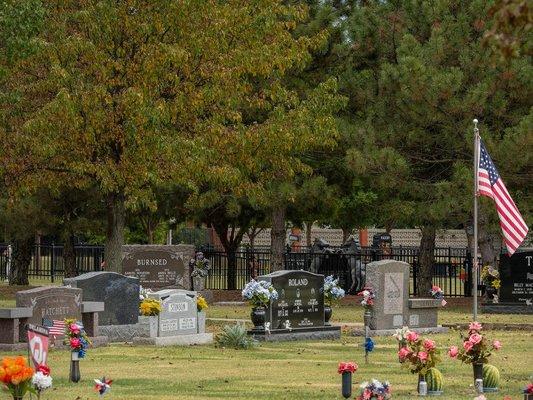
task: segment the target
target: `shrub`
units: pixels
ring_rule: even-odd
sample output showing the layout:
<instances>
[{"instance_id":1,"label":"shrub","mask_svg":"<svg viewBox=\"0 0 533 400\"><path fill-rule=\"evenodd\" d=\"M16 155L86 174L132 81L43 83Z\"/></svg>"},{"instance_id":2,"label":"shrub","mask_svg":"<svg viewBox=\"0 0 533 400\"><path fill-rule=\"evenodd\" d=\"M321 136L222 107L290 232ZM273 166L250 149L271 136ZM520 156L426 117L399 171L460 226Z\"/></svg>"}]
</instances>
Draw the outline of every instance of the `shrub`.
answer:
<instances>
[{"instance_id":1,"label":"shrub","mask_svg":"<svg viewBox=\"0 0 533 400\"><path fill-rule=\"evenodd\" d=\"M218 334L216 338L216 343L217 347L231 348L238 349L249 349L253 347L257 344L257 341L252 338L248 336L245 326L240 324L237 324L232 326L225 325L221 333Z\"/></svg>"}]
</instances>

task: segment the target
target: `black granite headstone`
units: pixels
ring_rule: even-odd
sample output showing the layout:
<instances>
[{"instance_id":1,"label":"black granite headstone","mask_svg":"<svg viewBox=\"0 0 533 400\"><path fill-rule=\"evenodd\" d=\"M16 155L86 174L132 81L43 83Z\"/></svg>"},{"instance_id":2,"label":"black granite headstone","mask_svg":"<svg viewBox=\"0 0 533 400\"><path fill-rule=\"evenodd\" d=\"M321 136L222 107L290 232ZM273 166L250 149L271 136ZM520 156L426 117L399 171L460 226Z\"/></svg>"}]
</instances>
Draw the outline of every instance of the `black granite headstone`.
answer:
<instances>
[{"instance_id":1,"label":"black granite headstone","mask_svg":"<svg viewBox=\"0 0 533 400\"><path fill-rule=\"evenodd\" d=\"M293 330L318 327L324 327L324 296L323 292L324 280L324 276L301 270L294 270L290 271L279 271L266 275L258 277L258 280L265 280L271 282L273 286L277 291L279 296L277 300L273 301L267 312L267 322L270 322L270 330L283 329L289 327Z\"/></svg>"},{"instance_id":2,"label":"black granite headstone","mask_svg":"<svg viewBox=\"0 0 533 400\"><path fill-rule=\"evenodd\" d=\"M79 288L83 290L83 297L84 301L93 301L104 302L105 306L104 311L99 313L99 324L104 326L109 325L122 325L135 324L138 322L139 306L139 279L135 277L129 277L113 272L90 272L77 277L64 279L64 285Z\"/></svg>"},{"instance_id":3,"label":"black granite headstone","mask_svg":"<svg viewBox=\"0 0 533 400\"><path fill-rule=\"evenodd\" d=\"M517 252L510 257L506 255L501 255L500 260L500 273L501 285L499 291L499 299L503 302L507 302L520 303L530 305L533 301L533 249L527 251Z\"/></svg>"}]
</instances>

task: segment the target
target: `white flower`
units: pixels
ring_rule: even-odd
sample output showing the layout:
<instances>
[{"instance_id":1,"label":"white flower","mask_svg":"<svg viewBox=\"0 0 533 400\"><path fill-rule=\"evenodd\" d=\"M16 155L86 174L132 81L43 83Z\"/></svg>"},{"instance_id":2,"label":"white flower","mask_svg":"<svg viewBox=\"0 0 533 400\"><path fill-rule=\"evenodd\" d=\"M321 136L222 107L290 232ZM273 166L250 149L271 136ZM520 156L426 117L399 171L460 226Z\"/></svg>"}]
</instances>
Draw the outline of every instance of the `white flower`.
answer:
<instances>
[{"instance_id":1,"label":"white flower","mask_svg":"<svg viewBox=\"0 0 533 400\"><path fill-rule=\"evenodd\" d=\"M41 371L37 371L34 375L32 379L32 384L38 391L42 391L47 389L51 387L52 385L52 377L48 375L43 374Z\"/></svg>"}]
</instances>

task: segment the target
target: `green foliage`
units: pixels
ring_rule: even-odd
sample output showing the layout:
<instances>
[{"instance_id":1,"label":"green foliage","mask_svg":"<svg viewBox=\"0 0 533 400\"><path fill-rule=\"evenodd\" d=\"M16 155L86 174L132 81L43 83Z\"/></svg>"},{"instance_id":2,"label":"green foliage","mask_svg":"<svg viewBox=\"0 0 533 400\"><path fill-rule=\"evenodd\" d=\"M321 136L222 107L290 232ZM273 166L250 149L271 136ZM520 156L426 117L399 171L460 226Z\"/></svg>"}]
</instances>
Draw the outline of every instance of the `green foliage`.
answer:
<instances>
[{"instance_id":1,"label":"green foliage","mask_svg":"<svg viewBox=\"0 0 533 400\"><path fill-rule=\"evenodd\" d=\"M490 364L483 364L483 386L487 388L498 388L500 383L500 373L498 369L494 366Z\"/></svg>"},{"instance_id":2,"label":"green foliage","mask_svg":"<svg viewBox=\"0 0 533 400\"><path fill-rule=\"evenodd\" d=\"M433 368L435 367L429 369L425 376L425 380L427 383L427 387L428 391L435 391L435 392L444 390L443 389L443 376L441 372L436 368Z\"/></svg>"},{"instance_id":3,"label":"green foliage","mask_svg":"<svg viewBox=\"0 0 533 400\"><path fill-rule=\"evenodd\" d=\"M232 326L225 325L222 331L216 337L216 346L223 348L246 349L254 348L257 344L257 341L256 341L248 335L245 326L242 324L236 324Z\"/></svg>"}]
</instances>

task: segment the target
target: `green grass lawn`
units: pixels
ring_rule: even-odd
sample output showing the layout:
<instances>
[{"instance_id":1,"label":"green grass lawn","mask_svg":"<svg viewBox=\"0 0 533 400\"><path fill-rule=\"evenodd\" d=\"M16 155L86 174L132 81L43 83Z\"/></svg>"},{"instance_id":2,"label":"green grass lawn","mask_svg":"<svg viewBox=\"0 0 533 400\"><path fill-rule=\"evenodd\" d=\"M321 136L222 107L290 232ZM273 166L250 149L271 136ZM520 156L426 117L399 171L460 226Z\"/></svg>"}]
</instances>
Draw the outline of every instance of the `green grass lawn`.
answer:
<instances>
[{"instance_id":1,"label":"green grass lawn","mask_svg":"<svg viewBox=\"0 0 533 400\"><path fill-rule=\"evenodd\" d=\"M365 365L361 338L344 336L340 341L317 341L264 344L252 350L219 349L213 346L178 347L164 348L117 345L90 350L87 358L81 361L82 382L74 384L68 383L69 355L67 351L51 351L49 361L54 379L54 388L45 394L44 399L68 400L97 398L92 379L105 375L115 381L108 399L285 399L340 399L340 378L336 372L339 361L354 361L359 364L359 369L354 376L354 392L362 381L374 378L390 381L393 387L394 399L414 399L417 378L398 365L396 354L396 342L391 338L376 338L376 348L370 357L370 363ZM533 354L533 333L515 332L490 332L489 337L502 339L503 349L492 357L492 363L498 367L503 375L499 394L486 394L487 399L503 399L504 395L511 395L513 399L521 399L519 392L533 372L528 354ZM474 395L471 366L443 357L443 362L439 367L445 376L445 393L440 399L473 399ZM459 343L459 337L457 331L448 334L432 335L443 351L450 345Z\"/></svg>"}]
</instances>

